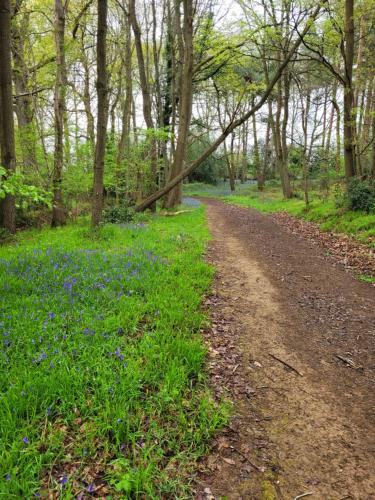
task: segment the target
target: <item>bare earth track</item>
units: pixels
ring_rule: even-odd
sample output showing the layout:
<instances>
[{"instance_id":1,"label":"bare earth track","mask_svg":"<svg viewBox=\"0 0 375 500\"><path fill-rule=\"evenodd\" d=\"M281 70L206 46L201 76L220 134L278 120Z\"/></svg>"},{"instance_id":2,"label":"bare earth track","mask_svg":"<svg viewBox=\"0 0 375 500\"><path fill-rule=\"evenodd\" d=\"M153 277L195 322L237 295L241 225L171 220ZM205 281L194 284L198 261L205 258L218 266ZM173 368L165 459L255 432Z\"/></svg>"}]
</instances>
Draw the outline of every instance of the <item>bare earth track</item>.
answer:
<instances>
[{"instance_id":1,"label":"bare earth track","mask_svg":"<svg viewBox=\"0 0 375 500\"><path fill-rule=\"evenodd\" d=\"M201 465L196 488L196 498L261 499L293 499L306 493L306 498L334 500L355 499L366 500L375 499L375 290L370 285L358 282L342 268L327 258L324 251L303 237L291 233L268 217L253 210L232 206L213 200L205 200L208 206L208 219L213 238L208 258L218 268L213 295L206 301L211 311L213 328L206 334L210 352L209 370L217 397L224 395L233 401L233 417L229 426L215 441L212 453Z\"/></svg>"}]
</instances>

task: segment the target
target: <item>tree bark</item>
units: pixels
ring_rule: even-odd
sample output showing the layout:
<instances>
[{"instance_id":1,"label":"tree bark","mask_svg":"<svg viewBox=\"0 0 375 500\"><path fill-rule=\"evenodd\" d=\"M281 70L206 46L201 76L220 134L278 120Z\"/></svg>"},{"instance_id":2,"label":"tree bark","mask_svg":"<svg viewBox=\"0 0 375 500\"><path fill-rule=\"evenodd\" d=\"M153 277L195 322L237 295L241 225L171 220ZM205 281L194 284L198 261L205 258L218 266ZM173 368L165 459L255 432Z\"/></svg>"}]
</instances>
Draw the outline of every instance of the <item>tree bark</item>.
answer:
<instances>
[{"instance_id":1,"label":"tree bark","mask_svg":"<svg viewBox=\"0 0 375 500\"><path fill-rule=\"evenodd\" d=\"M256 119L256 114L254 113L252 117L253 133L253 159L256 173L257 181L257 187L259 191L264 191L264 179L261 162L260 161L259 147L258 140L257 128ZM252 103L253 107L255 105L255 101L253 97Z\"/></svg>"},{"instance_id":2,"label":"tree bark","mask_svg":"<svg viewBox=\"0 0 375 500\"><path fill-rule=\"evenodd\" d=\"M180 80L179 105L179 122L176 149L172 164L169 170L169 183L182 172L185 158L190 123L192 110L192 88L193 66L193 0L183 0L183 9L184 13L183 22L183 39L184 43L183 58L183 67ZM165 204L168 209L181 203L182 197L182 183L180 182L170 191Z\"/></svg>"},{"instance_id":3,"label":"tree bark","mask_svg":"<svg viewBox=\"0 0 375 500\"><path fill-rule=\"evenodd\" d=\"M53 180L53 202L51 226L56 227L66 224L66 211L63 205L62 186L62 176L64 160L64 118L65 108L66 78L66 70L64 40L65 36L65 9L61 0L55 0L55 36L56 58L56 76L54 102L54 117L55 139L54 161Z\"/></svg>"},{"instance_id":4,"label":"tree bark","mask_svg":"<svg viewBox=\"0 0 375 500\"><path fill-rule=\"evenodd\" d=\"M152 179L150 187L151 192L156 188L157 166L157 147L156 138L153 136L154 132L154 122L152 116L152 103L150 85L147 77L145 61L142 46L142 40L140 27L136 15L135 4L135 0L129 0L129 18L133 29L135 46L136 50L139 74L143 105L143 114L147 129L151 132L150 145L151 175ZM151 209L155 210L154 204Z\"/></svg>"},{"instance_id":5,"label":"tree bark","mask_svg":"<svg viewBox=\"0 0 375 500\"><path fill-rule=\"evenodd\" d=\"M119 141L116 162L116 203L119 204L121 191L119 186L121 181L120 177L122 166L126 153L129 153L130 143L130 129L131 111L133 95L132 82L132 62L131 57L132 53L131 46L131 27L128 15L125 20L126 25L125 26L126 33L125 40L125 58L124 62L125 76L125 99L123 104L121 125L122 125L120 140Z\"/></svg>"},{"instance_id":6,"label":"tree bark","mask_svg":"<svg viewBox=\"0 0 375 500\"><path fill-rule=\"evenodd\" d=\"M106 58L107 15L108 6L107 5L107 0L98 0L98 19L97 42L97 77L96 86L98 99L97 124L97 135L95 153L93 188L92 211L92 226L95 227L99 225L102 215L104 185L103 187L104 169L104 162L107 131L108 113L108 82Z\"/></svg>"},{"instance_id":7,"label":"tree bark","mask_svg":"<svg viewBox=\"0 0 375 500\"><path fill-rule=\"evenodd\" d=\"M33 107L32 96L30 92L30 73L25 60L25 51L24 42L29 26L28 19L30 14L20 14L20 9L22 4L22 0L16 0L13 15L21 18L19 22L14 19L12 25L11 33L12 41L11 45L12 49L13 63L13 78L17 97L15 100L15 112L17 117L18 133L22 157L22 163L28 173L32 167L37 167L36 150L36 135L33 122Z\"/></svg>"},{"instance_id":8,"label":"tree bark","mask_svg":"<svg viewBox=\"0 0 375 500\"><path fill-rule=\"evenodd\" d=\"M345 0L345 75L344 98L344 157L346 181L349 183L351 179L355 174L355 148L354 144L355 134L355 123L353 113L354 100L353 81L354 40L354 0Z\"/></svg>"},{"instance_id":9,"label":"tree bark","mask_svg":"<svg viewBox=\"0 0 375 500\"><path fill-rule=\"evenodd\" d=\"M15 150L14 127L12 84L11 49L11 6L9 0L0 0L0 135L1 165L6 169L7 175L12 175L15 171L16 165ZM0 225L13 234L16 230L15 211L15 198L8 194L0 201Z\"/></svg>"}]
</instances>

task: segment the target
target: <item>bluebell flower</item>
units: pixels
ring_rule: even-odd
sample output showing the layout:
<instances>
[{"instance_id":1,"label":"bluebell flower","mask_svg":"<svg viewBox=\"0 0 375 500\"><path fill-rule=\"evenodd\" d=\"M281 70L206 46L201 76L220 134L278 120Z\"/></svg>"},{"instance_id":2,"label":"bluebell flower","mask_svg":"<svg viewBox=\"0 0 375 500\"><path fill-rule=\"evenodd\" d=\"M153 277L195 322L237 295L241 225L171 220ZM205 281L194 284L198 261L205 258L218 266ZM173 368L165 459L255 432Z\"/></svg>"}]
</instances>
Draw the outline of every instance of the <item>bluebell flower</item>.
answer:
<instances>
[{"instance_id":1,"label":"bluebell flower","mask_svg":"<svg viewBox=\"0 0 375 500\"><path fill-rule=\"evenodd\" d=\"M68 478L65 474L60 480L60 484L63 486L67 484L68 482Z\"/></svg>"}]
</instances>

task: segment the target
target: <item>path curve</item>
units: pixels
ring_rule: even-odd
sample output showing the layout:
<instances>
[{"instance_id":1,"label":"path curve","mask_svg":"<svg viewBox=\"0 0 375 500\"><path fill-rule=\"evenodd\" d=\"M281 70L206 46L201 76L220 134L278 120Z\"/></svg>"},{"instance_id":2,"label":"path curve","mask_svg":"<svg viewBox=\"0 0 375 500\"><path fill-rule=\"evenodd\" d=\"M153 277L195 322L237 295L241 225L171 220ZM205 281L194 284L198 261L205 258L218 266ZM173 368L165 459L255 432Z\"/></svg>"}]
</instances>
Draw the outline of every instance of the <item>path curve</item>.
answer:
<instances>
[{"instance_id":1,"label":"path curve","mask_svg":"<svg viewBox=\"0 0 375 500\"><path fill-rule=\"evenodd\" d=\"M208 301L212 315L213 327L207 334L210 351L209 368L217 397L224 394L234 402L234 415L229 427L216 439L212 453L201 465L196 498L261 499L292 499L304 493L313 493L308 498L340 500L347 499L369 500L375 498L375 396L374 385L375 363L375 289L357 281L327 257L321 249L302 237L288 232L269 217L254 210L233 206L214 200L206 200L208 221L214 239L207 258L216 266L217 271L213 295Z\"/></svg>"}]
</instances>

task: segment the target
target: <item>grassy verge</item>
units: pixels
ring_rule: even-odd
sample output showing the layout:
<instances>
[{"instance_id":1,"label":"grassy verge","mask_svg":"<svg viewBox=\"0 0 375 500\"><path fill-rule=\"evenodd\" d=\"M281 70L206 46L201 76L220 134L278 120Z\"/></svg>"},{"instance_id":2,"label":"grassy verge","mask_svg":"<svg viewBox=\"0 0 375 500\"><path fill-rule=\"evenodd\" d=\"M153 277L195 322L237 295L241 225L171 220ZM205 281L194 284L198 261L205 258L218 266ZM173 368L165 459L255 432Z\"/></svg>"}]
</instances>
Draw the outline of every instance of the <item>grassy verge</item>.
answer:
<instances>
[{"instance_id":1,"label":"grassy verge","mask_svg":"<svg viewBox=\"0 0 375 500\"><path fill-rule=\"evenodd\" d=\"M211 283L212 270L201 258L209 234L204 221L204 207L173 217L154 217L145 224L121 226L107 225L94 234L84 224L21 234L14 245L0 248L0 421L0 497L9 499L45 496L47 491L56 490L64 499L91 492L105 480L120 497L183 497L189 489L187 474L193 463L204 451L210 437L226 418L226 409L215 405L206 386L204 374L205 349L199 331L206 319L200 308L202 296Z\"/></svg>"},{"instance_id":2,"label":"grassy verge","mask_svg":"<svg viewBox=\"0 0 375 500\"><path fill-rule=\"evenodd\" d=\"M237 184L235 194L228 193L228 185L210 186L198 184L185 185L186 192L190 195L218 197L227 202L246 207L250 207L266 213L285 211L296 217L319 223L322 230L346 234L350 235L362 243L375 247L375 214L368 214L357 211L344 211L336 207L333 199L324 200L318 191L311 191L311 202L307 211L302 197L284 200L279 186L270 185L260 194L255 185L245 184Z\"/></svg>"}]
</instances>

